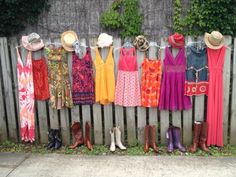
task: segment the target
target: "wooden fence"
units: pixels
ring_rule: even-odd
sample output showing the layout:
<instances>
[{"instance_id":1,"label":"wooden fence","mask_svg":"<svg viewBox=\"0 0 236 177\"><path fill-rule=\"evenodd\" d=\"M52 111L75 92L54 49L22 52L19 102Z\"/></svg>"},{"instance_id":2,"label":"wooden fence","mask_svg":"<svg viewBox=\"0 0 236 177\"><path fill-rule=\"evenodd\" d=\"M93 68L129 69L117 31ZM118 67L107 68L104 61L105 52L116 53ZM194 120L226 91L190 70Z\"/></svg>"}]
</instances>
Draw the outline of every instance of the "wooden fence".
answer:
<instances>
[{"instance_id":1,"label":"wooden fence","mask_svg":"<svg viewBox=\"0 0 236 177\"><path fill-rule=\"evenodd\" d=\"M123 141L130 145L134 145L138 142L143 144L144 138L144 128L146 124L152 124L156 125L157 141L162 144L166 143L165 133L170 124L182 127L182 135L183 143L190 144L192 140L192 130L194 121L206 120L207 96L192 96L193 109L186 111L160 111L156 108L151 108L137 107L129 108L118 106L112 104L104 106L99 104L76 106L71 109L67 109L57 110L53 109L49 106L48 101L36 101L35 115L36 123L36 142L43 143L47 143L47 132L49 128L60 128L64 144L70 144L72 140L70 125L75 121L79 121L84 125L86 121L90 121L92 125L92 139L95 144L109 144L110 139L109 134L109 129L114 126L119 125L121 129ZM17 71L16 67L17 61L15 47L20 43L15 39L0 38L0 141L9 140L20 142L19 128L20 124L19 117ZM225 40L228 47L226 53L224 69L224 118L223 122L224 140L224 144L236 144L236 55L236 40L229 36L225 36ZM115 73L117 73L117 67L119 56L119 48L122 42L121 39L114 39L114 50L113 52L116 65ZM141 76L141 64L145 54L142 52L137 51L137 59L139 66L139 76ZM148 54L151 58L156 57L156 47L151 47ZM38 58L44 55L44 50L32 53L34 57ZM101 49L101 57L106 58L109 49ZM86 45L95 46L97 39L90 39ZM68 54L68 61L70 72L71 79L71 54ZM21 47L22 58L26 58L26 50ZM94 59L96 51L92 50L92 58ZM162 49L161 56L161 60L165 57ZM167 44L162 38L161 45ZM49 40L43 40L46 42L56 42ZM190 36L186 41L191 41ZM174 56L177 52L174 49Z\"/></svg>"}]
</instances>

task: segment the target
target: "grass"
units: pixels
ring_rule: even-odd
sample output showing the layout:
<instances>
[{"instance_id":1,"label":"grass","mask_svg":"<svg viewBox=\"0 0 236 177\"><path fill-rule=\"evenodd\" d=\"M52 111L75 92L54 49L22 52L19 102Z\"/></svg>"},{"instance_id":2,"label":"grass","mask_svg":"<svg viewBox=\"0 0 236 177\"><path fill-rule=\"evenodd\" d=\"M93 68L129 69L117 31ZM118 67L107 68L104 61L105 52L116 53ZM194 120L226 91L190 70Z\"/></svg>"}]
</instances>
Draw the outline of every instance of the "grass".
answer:
<instances>
[{"instance_id":1,"label":"grass","mask_svg":"<svg viewBox=\"0 0 236 177\"><path fill-rule=\"evenodd\" d=\"M166 147L161 145L158 146L159 150L159 152L157 155L151 148L148 153L144 153L143 150L143 146L141 145L137 145L128 147L127 150L123 151L118 149L113 153L109 151L109 147L104 145L95 145L93 146L93 150L89 151L86 147L87 146L81 146L75 149L70 149L70 148L66 146L62 146L59 150L47 150L44 145L33 143L35 144L25 143L26 144L16 143L18 144L8 141L6 141L0 144L0 152L21 152L39 154L47 154L51 153L66 154L87 155L124 155L135 156L139 155L144 156L163 155L176 156L218 156L216 157L223 156L236 156L236 146L227 145L222 148L214 147L210 147L211 153L211 154L206 153L200 150L193 154L187 152L185 153L181 153L181 152L177 150L170 154L166 152Z\"/></svg>"}]
</instances>

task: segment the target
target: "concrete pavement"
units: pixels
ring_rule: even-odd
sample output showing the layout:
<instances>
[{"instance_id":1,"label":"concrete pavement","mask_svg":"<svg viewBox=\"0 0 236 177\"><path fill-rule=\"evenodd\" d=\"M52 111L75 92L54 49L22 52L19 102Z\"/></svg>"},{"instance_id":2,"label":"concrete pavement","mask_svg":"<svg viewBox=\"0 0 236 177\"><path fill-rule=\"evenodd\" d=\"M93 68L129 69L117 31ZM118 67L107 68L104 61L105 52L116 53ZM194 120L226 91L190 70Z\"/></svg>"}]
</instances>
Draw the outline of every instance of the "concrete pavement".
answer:
<instances>
[{"instance_id":1,"label":"concrete pavement","mask_svg":"<svg viewBox=\"0 0 236 177\"><path fill-rule=\"evenodd\" d=\"M197 177L236 177L236 157L209 157L165 156L118 156L114 155L106 156L84 156L72 155L50 154L43 155L39 154L9 153L0 153L0 177L112 177L173 177L188 177L192 176Z\"/></svg>"}]
</instances>

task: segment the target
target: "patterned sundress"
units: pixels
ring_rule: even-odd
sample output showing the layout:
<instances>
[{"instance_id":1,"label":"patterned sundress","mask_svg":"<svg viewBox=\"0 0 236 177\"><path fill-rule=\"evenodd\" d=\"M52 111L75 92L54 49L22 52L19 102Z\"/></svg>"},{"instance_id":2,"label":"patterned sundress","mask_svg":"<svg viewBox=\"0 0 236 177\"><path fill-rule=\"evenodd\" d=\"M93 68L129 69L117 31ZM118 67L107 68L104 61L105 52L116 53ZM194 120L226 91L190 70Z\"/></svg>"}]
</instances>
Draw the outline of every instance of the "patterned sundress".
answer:
<instances>
[{"instance_id":1,"label":"patterned sundress","mask_svg":"<svg viewBox=\"0 0 236 177\"><path fill-rule=\"evenodd\" d=\"M33 82L32 63L32 55L31 51L28 51L27 60L26 58L26 63L24 64L20 55L18 48L16 48L17 54L17 71L18 81L19 101L20 122L20 126L21 140L27 142L29 141L32 142L35 140L35 127L34 108L34 86Z\"/></svg>"},{"instance_id":2,"label":"patterned sundress","mask_svg":"<svg viewBox=\"0 0 236 177\"><path fill-rule=\"evenodd\" d=\"M52 108L59 109L66 107L70 108L74 106L73 105L71 90L69 79L68 67L67 60L67 53L63 47L56 47L53 45L49 45L45 48L48 60L49 78L50 99L50 104Z\"/></svg>"},{"instance_id":3,"label":"patterned sundress","mask_svg":"<svg viewBox=\"0 0 236 177\"><path fill-rule=\"evenodd\" d=\"M129 107L138 106L142 105L141 104L141 100L140 87L138 75L138 69L136 57L136 53L135 48L125 49L127 48L121 48L118 68L118 72L116 85L115 98L115 104L117 105Z\"/></svg>"},{"instance_id":4,"label":"patterned sundress","mask_svg":"<svg viewBox=\"0 0 236 177\"><path fill-rule=\"evenodd\" d=\"M92 59L90 53L90 48L87 48L85 56L81 58L74 53L73 52L72 59L72 75L73 79L72 94L74 106L79 104L83 105L88 104L93 104L95 101L95 89L93 73L93 64Z\"/></svg>"}]
</instances>

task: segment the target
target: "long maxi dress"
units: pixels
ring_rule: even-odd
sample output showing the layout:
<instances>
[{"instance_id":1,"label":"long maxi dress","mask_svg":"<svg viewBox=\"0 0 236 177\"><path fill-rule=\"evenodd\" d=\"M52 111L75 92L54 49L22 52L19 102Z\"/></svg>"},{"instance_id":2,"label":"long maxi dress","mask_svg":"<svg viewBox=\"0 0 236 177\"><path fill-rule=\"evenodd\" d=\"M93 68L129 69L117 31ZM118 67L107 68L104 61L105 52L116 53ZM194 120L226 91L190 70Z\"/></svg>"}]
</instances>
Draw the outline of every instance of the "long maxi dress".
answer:
<instances>
[{"instance_id":1,"label":"long maxi dress","mask_svg":"<svg viewBox=\"0 0 236 177\"><path fill-rule=\"evenodd\" d=\"M217 50L207 48L208 57L209 77L209 82L207 106L207 121L209 126L208 131L207 146L212 145L223 146L223 71L225 52L226 48L224 45L223 47Z\"/></svg>"}]
</instances>

